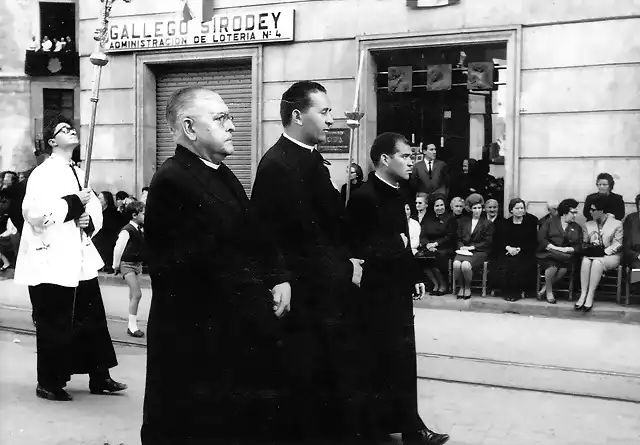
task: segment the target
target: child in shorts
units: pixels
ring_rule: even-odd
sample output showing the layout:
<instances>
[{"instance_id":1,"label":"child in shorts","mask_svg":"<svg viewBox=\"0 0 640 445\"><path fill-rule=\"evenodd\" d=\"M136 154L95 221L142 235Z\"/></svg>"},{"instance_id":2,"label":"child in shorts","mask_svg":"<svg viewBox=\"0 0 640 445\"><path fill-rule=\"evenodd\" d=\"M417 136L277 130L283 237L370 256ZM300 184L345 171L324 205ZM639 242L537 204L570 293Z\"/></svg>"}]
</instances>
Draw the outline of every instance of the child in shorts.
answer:
<instances>
[{"instance_id":1,"label":"child in shorts","mask_svg":"<svg viewBox=\"0 0 640 445\"><path fill-rule=\"evenodd\" d=\"M137 326L137 315L141 294L140 276L142 272L142 265L145 258L145 248L143 228L144 224L145 208L144 203L137 201L128 202L125 208L125 214L131 219L122 229L115 244L112 266L115 274L121 273L129 288L129 319L127 332L128 336L139 338L145 335Z\"/></svg>"}]
</instances>

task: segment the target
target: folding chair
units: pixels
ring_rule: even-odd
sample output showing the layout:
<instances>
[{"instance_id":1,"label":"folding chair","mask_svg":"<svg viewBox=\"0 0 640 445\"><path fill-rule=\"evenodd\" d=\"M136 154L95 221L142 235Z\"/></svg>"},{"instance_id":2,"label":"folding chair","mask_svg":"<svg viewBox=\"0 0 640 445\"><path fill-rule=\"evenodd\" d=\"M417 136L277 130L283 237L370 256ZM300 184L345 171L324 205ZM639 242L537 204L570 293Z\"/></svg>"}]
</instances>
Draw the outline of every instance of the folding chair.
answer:
<instances>
[{"instance_id":1,"label":"folding chair","mask_svg":"<svg viewBox=\"0 0 640 445\"><path fill-rule=\"evenodd\" d=\"M568 269L566 274L562 281L564 282L568 281L568 288L554 287L554 291L559 291L568 292L568 300L573 302L574 284L575 274L576 270L575 265L571 265ZM540 289L544 278L544 270L542 270L540 265L541 264L537 263L536 286L536 296Z\"/></svg>"}]
</instances>

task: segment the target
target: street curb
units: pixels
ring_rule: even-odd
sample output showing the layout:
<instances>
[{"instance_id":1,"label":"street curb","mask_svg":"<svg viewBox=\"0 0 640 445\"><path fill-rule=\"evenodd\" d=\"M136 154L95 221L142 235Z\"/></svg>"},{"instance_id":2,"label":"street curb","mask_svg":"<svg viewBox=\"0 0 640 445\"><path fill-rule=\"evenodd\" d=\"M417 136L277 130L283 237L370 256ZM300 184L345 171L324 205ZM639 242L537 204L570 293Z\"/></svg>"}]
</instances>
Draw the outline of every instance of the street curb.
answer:
<instances>
[{"instance_id":1,"label":"street curb","mask_svg":"<svg viewBox=\"0 0 640 445\"><path fill-rule=\"evenodd\" d=\"M414 302L414 307L419 308L452 310L472 312L480 312L502 314L506 313L527 316L608 322L616 322L628 324L640 324L640 308L631 306L620 305L610 302L600 302L596 300L592 311L587 313L574 310L574 302L564 301L559 301L554 305L534 299L524 299L514 302L509 302L499 297L473 297L468 300L460 300L451 294L443 296L429 296Z\"/></svg>"}]
</instances>

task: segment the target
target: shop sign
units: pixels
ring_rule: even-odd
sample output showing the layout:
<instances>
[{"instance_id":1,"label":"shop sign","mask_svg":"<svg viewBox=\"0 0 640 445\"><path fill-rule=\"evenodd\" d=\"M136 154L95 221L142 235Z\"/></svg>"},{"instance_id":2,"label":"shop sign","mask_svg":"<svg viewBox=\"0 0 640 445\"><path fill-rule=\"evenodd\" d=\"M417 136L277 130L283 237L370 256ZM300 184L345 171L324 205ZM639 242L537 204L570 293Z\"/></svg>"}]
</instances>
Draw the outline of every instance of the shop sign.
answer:
<instances>
[{"instance_id":1,"label":"shop sign","mask_svg":"<svg viewBox=\"0 0 640 445\"><path fill-rule=\"evenodd\" d=\"M318 151L322 153L349 153L351 129L349 128L332 128L327 130L326 141L317 146Z\"/></svg>"},{"instance_id":2,"label":"shop sign","mask_svg":"<svg viewBox=\"0 0 640 445\"><path fill-rule=\"evenodd\" d=\"M108 40L105 46L106 52L130 51L192 47L204 47L250 43L266 43L288 41L294 41L294 8L262 7L260 8L243 8L214 15L210 21L204 22L200 20L185 20L182 14L163 14L139 17L113 17L109 23Z\"/></svg>"}]
</instances>

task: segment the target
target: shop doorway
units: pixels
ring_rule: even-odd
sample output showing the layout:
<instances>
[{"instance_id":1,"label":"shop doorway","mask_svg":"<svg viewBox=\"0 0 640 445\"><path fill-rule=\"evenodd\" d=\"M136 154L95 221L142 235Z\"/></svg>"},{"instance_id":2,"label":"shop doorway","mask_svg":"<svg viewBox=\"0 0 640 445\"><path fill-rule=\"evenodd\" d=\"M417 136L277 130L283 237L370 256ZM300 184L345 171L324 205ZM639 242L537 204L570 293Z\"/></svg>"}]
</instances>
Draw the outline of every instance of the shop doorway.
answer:
<instances>
[{"instance_id":1,"label":"shop doorway","mask_svg":"<svg viewBox=\"0 0 640 445\"><path fill-rule=\"evenodd\" d=\"M507 84L510 75L507 63L507 42L430 46L371 50L372 61L375 67L376 133L391 131L403 134L410 142L416 154L416 161L421 159L421 147L431 143L437 147L438 157L448 164L454 178L462 173L463 161L470 158L477 161L474 168L486 172L488 190L483 190L484 198L493 197L504 203L505 187L505 164L507 129L507 91L514 86Z\"/></svg>"}]
</instances>

